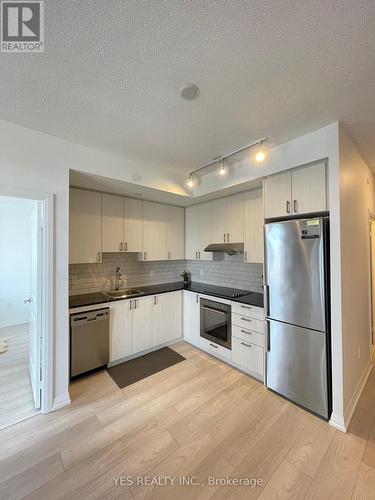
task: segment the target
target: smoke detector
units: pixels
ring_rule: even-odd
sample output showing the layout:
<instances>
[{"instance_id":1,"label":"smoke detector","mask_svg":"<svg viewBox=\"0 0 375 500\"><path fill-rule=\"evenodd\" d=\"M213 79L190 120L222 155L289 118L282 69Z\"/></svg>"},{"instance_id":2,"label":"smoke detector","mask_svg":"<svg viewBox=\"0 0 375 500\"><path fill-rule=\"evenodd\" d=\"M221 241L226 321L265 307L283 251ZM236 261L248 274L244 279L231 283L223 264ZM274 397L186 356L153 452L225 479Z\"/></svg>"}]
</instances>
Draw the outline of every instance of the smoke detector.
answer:
<instances>
[{"instance_id":1,"label":"smoke detector","mask_svg":"<svg viewBox=\"0 0 375 500\"><path fill-rule=\"evenodd\" d=\"M187 84L180 88L180 91L181 97L187 100L192 100L198 97L200 93L199 87L194 84L190 83Z\"/></svg>"}]
</instances>

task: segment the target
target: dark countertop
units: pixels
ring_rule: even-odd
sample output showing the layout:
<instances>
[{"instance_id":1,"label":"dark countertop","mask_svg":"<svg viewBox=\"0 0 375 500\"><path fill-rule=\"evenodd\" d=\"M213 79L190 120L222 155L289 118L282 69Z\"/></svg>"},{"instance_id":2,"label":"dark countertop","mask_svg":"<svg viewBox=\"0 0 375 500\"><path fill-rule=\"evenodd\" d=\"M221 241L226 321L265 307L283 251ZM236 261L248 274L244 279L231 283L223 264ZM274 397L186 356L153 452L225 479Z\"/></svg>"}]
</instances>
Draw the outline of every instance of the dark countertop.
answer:
<instances>
[{"instance_id":1,"label":"dark countertop","mask_svg":"<svg viewBox=\"0 0 375 500\"><path fill-rule=\"evenodd\" d=\"M176 282L153 285L138 287L133 287L144 293L142 295L134 298L139 298L143 296L158 294L181 290L187 290L192 292L204 294L237 302L259 307L263 307L263 294L249 291L211 285L195 282L191 282L186 285L182 281ZM104 293L93 293L91 294L85 294L69 296L69 308L73 308L92 305L124 299L118 298L114 299L106 296ZM233 292L244 294L240 297L230 297Z\"/></svg>"}]
</instances>

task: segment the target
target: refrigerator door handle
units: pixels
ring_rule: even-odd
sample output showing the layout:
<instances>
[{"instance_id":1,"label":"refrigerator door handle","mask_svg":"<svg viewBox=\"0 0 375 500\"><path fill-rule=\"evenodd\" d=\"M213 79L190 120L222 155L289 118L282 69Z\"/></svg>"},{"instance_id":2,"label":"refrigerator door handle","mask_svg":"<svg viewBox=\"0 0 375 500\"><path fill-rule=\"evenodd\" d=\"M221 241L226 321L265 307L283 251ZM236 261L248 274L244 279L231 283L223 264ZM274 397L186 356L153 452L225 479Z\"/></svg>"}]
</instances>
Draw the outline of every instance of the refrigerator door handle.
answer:
<instances>
[{"instance_id":1,"label":"refrigerator door handle","mask_svg":"<svg viewBox=\"0 0 375 500\"><path fill-rule=\"evenodd\" d=\"M264 309L265 309L264 313L266 317L269 316L269 285L265 285L263 286L264 292Z\"/></svg>"},{"instance_id":2,"label":"refrigerator door handle","mask_svg":"<svg viewBox=\"0 0 375 500\"><path fill-rule=\"evenodd\" d=\"M270 321L267 317L265 320L266 324L266 352L268 352L271 350L270 341Z\"/></svg>"}]
</instances>

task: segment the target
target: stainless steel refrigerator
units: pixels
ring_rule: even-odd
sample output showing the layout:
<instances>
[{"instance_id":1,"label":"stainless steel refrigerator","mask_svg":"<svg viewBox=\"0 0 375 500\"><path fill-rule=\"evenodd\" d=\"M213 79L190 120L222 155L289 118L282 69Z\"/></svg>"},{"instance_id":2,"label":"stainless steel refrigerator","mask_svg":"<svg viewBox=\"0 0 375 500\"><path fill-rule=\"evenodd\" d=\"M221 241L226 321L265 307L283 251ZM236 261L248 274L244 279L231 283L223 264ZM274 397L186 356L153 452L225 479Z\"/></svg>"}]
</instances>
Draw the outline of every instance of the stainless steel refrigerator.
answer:
<instances>
[{"instance_id":1,"label":"stainless steel refrigerator","mask_svg":"<svg viewBox=\"0 0 375 500\"><path fill-rule=\"evenodd\" d=\"M331 408L330 345L329 284L329 217L319 217L269 223L265 224L265 299L267 334L266 385L274 391L305 408L327 419L330 417Z\"/></svg>"}]
</instances>

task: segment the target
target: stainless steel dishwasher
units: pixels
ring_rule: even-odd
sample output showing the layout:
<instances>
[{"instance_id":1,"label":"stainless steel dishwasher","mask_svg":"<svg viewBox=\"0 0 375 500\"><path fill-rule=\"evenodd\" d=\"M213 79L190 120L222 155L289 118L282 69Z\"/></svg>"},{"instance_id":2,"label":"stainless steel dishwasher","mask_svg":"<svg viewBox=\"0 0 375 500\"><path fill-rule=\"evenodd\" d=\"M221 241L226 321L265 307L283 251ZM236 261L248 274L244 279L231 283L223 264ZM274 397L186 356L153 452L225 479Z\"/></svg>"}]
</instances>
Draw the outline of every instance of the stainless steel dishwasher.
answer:
<instances>
[{"instance_id":1,"label":"stainless steel dishwasher","mask_svg":"<svg viewBox=\"0 0 375 500\"><path fill-rule=\"evenodd\" d=\"M70 376L73 377L107 365L109 361L109 308L73 314L70 319L71 330L70 357Z\"/></svg>"}]
</instances>

